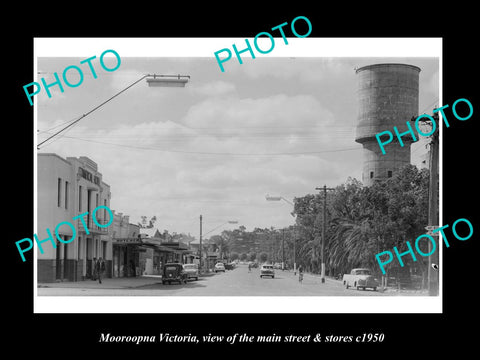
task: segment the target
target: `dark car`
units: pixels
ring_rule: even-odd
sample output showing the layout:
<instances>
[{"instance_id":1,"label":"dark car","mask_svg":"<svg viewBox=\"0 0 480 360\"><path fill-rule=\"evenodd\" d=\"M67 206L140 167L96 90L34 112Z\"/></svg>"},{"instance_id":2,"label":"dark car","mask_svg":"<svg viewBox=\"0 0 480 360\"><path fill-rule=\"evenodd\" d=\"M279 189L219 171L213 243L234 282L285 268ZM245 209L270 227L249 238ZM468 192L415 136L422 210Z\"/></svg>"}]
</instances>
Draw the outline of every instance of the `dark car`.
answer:
<instances>
[{"instance_id":1,"label":"dark car","mask_svg":"<svg viewBox=\"0 0 480 360\"><path fill-rule=\"evenodd\" d=\"M173 282L183 283L187 283L188 277L187 273L185 272L182 264L178 263L167 263L163 266L162 277L162 284L166 284L166 283L170 284Z\"/></svg>"},{"instance_id":2,"label":"dark car","mask_svg":"<svg viewBox=\"0 0 480 360\"><path fill-rule=\"evenodd\" d=\"M233 270L235 267L235 263L231 262L232 263L225 263L224 265L226 270Z\"/></svg>"}]
</instances>

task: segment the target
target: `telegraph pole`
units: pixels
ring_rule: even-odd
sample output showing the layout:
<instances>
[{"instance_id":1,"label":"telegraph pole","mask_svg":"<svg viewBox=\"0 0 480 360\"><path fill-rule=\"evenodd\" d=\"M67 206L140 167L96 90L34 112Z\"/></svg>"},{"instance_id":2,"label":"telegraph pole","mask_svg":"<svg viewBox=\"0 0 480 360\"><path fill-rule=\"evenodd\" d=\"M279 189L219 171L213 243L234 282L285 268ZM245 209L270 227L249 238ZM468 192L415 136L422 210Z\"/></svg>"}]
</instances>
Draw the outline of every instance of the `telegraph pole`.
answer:
<instances>
[{"instance_id":1,"label":"telegraph pole","mask_svg":"<svg viewBox=\"0 0 480 360\"><path fill-rule=\"evenodd\" d=\"M294 275L296 275L296 235L297 237L296 223L294 226L294 231L293 236L294 234L293 251L293 259Z\"/></svg>"},{"instance_id":2,"label":"telegraph pole","mask_svg":"<svg viewBox=\"0 0 480 360\"><path fill-rule=\"evenodd\" d=\"M322 188L314 188L317 190L323 190L324 192L324 196L323 217L322 238L321 247L321 282L325 284L325 253L326 231L326 202L327 190L334 190L334 188L327 188L325 184Z\"/></svg>"},{"instance_id":3,"label":"telegraph pole","mask_svg":"<svg viewBox=\"0 0 480 360\"><path fill-rule=\"evenodd\" d=\"M201 274L202 272L202 215L200 215L200 237L199 254L199 270Z\"/></svg>"},{"instance_id":4,"label":"telegraph pole","mask_svg":"<svg viewBox=\"0 0 480 360\"><path fill-rule=\"evenodd\" d=\"M438 183L439 143L439 129L431 136L430 148L429 171L430 169L429 188L429 199L428 222L428 226L439 227L438 208ZM434 296L438 295L439 285L439 271L433 268L432 264L439 264L439 235L437 231L433 236L435 240L437 250L429 256L428 267L428 291L430 296ZM440 128L438 113L435 113L433 117ZM432 244L429 240L429 253L432 253Z\"/></svg>"},{"instance_id":5,"label":"telegraph pole","mask_svg":"<svg viewBox=\"0 0 480 360\"><path fill-rule=\"evenodd\" d=\"M434 264L439 265L439 247L440 245L438 232L432 234L432 229L439 227L438 206L438 180L439 146L439 132L440 126L438 113L434 113L433 118L438 128L430 137L431 140L429 144L429 171L428 216L428 228L430 228L427 234L433 237L435 241L436 250L432 254L428 256L428 268L427 272L428 282L427 286L429 295L434 296L438 295L439 285L439 275L438 270L434 269L432 265ZM428 243L428 252L432 253L433 247L430 241ZM435 125L429 120L421 120L425 123L433 127ZM415 117L411 119L415 122Z\"/></svg>"}]
</instances>

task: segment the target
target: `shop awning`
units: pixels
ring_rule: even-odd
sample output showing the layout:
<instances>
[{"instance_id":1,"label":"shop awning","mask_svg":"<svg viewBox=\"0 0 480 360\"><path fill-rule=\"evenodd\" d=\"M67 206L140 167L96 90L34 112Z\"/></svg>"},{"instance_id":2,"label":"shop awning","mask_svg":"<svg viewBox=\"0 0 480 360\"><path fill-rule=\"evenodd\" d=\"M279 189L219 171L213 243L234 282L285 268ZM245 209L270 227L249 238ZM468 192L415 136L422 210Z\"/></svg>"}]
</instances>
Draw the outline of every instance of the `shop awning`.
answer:
<instances>
[{"instance_id":1,"label":"shop awning","mask_svg":"<svg viewBox=\"0 0 480 360\"><path fill-rule=\"evenodd\" d=\"M124 245L122 246L129 245L141 245L142 243L142 242L139 238L133 237L135 238L113 238L112 240L112 244L115 245Z\"/></svg>"},{"instance_id":2,"label":"shop awning","mask_svg":"<svg viewBox=\"0 0 480 360\"><path fill-rule=\"evenodd\" d=\"M182 243L162 242L162 239L158 238L137 238L115 238L112 240L112 244L118 246L135 246L141 249L153 249L157 251L170 253L181 254L179 255L187 254L191 254L195 251L190 250L187 245Z\"/></svg>"}]
</instances>

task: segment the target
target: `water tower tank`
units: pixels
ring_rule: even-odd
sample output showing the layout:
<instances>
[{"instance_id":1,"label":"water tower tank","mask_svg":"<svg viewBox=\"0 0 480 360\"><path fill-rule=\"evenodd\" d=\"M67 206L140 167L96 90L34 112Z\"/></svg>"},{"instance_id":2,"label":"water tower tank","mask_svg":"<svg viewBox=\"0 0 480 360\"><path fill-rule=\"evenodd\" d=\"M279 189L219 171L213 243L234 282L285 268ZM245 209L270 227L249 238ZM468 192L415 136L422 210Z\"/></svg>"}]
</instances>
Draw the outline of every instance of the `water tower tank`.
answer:
<instances>
[{"instance_id":1,"label":"water tower tank","mask_svg":"<svg viewBox=\"0 0 480 360\"><path fill-rule=\"evenodd\" d=\"M377 180L381 180L390 177L401 167L410 163L410 150L411 140L408 135L402 136L403 147L399 145L392 127L397 126L399 133L407 131L406 122L410 122L411 118L418 115L419 74L421 68L406 64L386 63L365 66L357 69L356 73L358 77L358 93L359 109L355 141L363 145L363 183L368 186ZM377 133L389 130L394 134L394 141L384 147L387 154L383 155L375 137Z\"/></svg>"}]
</instances>

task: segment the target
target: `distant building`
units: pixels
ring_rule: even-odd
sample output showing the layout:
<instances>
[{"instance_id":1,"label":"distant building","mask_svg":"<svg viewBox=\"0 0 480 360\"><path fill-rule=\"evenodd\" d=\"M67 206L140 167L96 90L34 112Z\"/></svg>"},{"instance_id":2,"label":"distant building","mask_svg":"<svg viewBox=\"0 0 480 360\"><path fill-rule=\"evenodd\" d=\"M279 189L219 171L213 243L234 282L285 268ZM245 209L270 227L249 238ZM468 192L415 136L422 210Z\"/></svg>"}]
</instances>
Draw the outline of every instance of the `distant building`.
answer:
<instances>
[{"instance_id":1,"label":"distant building","mask_svg":"<svg viewBox=\"0 0 480 360\"><path fill-rule=\"evenodd\" d=\"M148 228L144 227L141 227L139 230L142 238L163 238L163 236L161 232L155 227Z\"/></svg>"},{"instance_id":2,"label":"distant building","mask_svg":"<svg viewBox=\"0 0 480 360\"><path fill-rule=\"evenodd\" d=\"M37 159L37 227L36 231L39 241L50 238L46 230L50 229L53 239L42 243L37 252L37 276L38 282L71 281L83 280L92 276L93 266L93 258L102 257L106 262L106 276L111 276L112 253L111 248L111 240L108 234L108 227L98 227L92 217L94 209L101 205L109 208L111 195L109 185L104 182L95 162L84 156L78 158L72 157L63 158L54 153L39 153ZM109 224L110 220L108 211L100 208L95 215L96 222L101 225ZM55 234L55 228L62 222L72 223L73 228L65 224L58 228L58 235L64 242L59 241ZM89 214L72 221L74 217L87 212ZM76 237L70 242L72 238L75 231Z\"/></svg>"}]
</instances>

